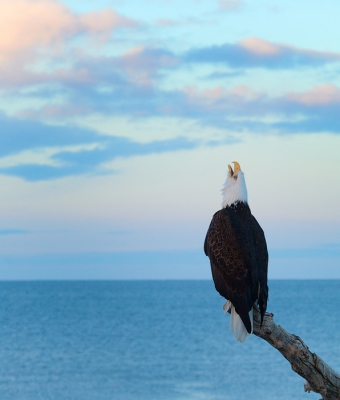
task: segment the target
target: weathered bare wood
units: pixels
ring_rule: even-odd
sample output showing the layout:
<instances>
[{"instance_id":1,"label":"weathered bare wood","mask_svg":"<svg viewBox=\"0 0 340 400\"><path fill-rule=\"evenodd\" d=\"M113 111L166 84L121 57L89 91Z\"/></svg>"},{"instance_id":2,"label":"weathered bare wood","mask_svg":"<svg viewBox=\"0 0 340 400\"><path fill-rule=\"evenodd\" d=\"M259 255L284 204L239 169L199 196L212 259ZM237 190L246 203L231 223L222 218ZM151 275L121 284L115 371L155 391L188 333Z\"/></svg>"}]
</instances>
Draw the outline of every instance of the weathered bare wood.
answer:
<instances>
[{"instance_id":1,"label":"weathered bare wood","mask_svg":"<svg viewBox=\"0 0 340 400\"><path fill-rule=\"evenodd\" d=\"M274 347L290 362L292 369L306 380L304 387L305 391L310 392L311 390L322 395L322 400L340 400L340 376L318 356L310 351L307 345L297 336L288 332L274 322L272 314L265 313L264 321L260 329L260 314L257 308L254 306L254 324L253 333L257 336L265 340Z\"/></svg>"}]
</instances>

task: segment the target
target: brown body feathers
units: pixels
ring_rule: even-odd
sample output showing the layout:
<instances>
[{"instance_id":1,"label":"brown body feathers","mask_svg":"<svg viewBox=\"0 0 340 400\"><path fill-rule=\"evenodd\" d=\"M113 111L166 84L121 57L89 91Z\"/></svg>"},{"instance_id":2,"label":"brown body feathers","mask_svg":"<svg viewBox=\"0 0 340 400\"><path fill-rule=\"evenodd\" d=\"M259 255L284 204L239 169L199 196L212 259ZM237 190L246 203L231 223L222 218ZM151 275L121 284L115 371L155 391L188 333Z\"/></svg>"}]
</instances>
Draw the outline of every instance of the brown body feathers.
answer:
<instances>
[{"instance_id":1,"label":"brown body feathers","mask_svg":"<svg viewBox=\"0 0 340 400\"><path fill-rule=\"evenodd\" d=\"M204 245L205 254L209 257L211 266L212 274L216 289L221 295L232 303L249 333L251 333L251 322L248 314L256 302L259 306L262 320L266 310L268 295L267 277L268 265L268 255L265 237L262 229L250 211L249 205L240 201L215 213L213 217L207 233Z\"/></svg>"}]
</instances>

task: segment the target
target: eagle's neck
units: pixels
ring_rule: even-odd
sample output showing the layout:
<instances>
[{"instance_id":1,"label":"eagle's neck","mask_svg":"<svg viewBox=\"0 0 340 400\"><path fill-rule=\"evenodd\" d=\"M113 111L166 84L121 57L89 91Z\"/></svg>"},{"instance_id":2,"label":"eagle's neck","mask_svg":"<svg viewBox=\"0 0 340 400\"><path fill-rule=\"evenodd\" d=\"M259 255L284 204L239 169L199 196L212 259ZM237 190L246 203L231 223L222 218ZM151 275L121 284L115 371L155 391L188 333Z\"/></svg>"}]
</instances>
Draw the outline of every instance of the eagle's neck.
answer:
<instances>
[{"instance_id":1,"label":"eagle's neck","mask_svg":"<svg viewBox=\"0 0 340 400\"><path fill-rule=\"evenodd\" d=\"M239 170L238 175L236 180L228 175L223 189L222 190L223 195L222 208L230 206L239 202L242 203L248 203L247 190L246 186L243 172Z\"/></svg>"},{"instance_id":2,"label":"eagle's neck","mask_svg":"<svg viewBox=\"0 0 340 400\"><path fill-rule=\"evenodd\" d=\"M248 203L242 202L243 201L239 201L232 203L232 204L225 207L224 208L232 210L236 212L243 211L249 211L250 213L250 209Z\"/></svg>"}]
</instances>

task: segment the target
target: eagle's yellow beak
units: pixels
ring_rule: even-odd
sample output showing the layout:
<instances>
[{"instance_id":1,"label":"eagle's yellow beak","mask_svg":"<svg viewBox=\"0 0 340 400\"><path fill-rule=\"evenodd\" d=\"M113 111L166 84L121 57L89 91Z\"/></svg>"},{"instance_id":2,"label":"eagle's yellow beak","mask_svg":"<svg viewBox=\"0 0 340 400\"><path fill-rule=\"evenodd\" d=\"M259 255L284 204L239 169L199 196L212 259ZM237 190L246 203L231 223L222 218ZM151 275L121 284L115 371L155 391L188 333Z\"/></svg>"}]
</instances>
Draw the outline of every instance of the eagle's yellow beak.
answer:
<instances>
[{"instance_id":1,"label":"eagle's yellow beak","mask_svg":"<svg viewBox=\"0 0 340 400\"><path fill-rule=\"evenodd\" d=\"M229 176L232 177L234 173L232 168L229 164L228 166L229 172Z\"/></svg>"},{"instance_id":2,"label":"eagle's yellow beak","mask_svg":"<svg viewBox=\"0 0 340 400\"><path fill-rule=\"evenodd\" d=\"M233 163L234 165L234 173L239 172L237 171L241 171L241 167L240 167L239 163L234 161Z\"/></svg>"}]
</instances>

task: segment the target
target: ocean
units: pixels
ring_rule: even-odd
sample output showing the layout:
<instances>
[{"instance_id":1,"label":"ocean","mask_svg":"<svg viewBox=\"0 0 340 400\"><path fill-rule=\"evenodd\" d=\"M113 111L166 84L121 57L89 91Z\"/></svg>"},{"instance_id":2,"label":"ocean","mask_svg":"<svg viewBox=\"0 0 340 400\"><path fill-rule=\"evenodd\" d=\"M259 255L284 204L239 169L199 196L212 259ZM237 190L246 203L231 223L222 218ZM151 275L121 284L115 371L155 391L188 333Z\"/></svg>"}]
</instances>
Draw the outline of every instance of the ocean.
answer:
<instances>
[{"instance_id":1,"label":"ocean","mask_svg":"<svg viewBox=\"0 0 340 400\"><path fill-rule=\"evenodd\" d=\"M253 335L243 344L238 343L228 331L229 315L224 315L222 308L224 301L215 290L212 281L32 281L28 282L0 282L0 399L5 400L120 400L253 400L319 399L321 395L304 393L303 386L304 380L291 370L290 364L269 344ZM269 281L270 289L268 311L274 313L274 320L290 332L299 335L305 343L335 370L340 372L340 280L326 281Z\"/></svg>"}]
</instances>

